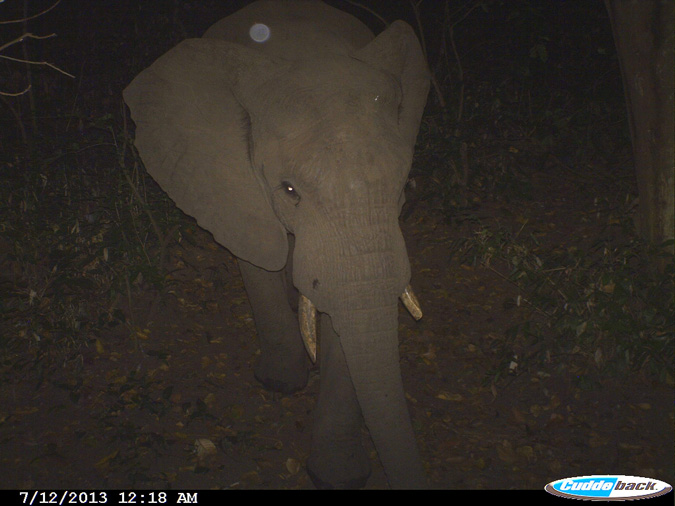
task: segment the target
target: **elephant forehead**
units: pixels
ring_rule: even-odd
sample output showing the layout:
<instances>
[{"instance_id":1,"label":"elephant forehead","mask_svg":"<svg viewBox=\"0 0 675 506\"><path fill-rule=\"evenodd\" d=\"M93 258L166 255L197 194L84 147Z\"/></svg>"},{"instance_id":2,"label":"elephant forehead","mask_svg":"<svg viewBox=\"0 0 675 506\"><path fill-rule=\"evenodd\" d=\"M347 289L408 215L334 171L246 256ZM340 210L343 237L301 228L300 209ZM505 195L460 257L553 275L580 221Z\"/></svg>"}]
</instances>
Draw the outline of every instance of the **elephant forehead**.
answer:
<instances>
[{"instance_id":1,"label":"elephant forehead","mask_svg":"<svg viewBox=\"0 0 675 506\"><path fill-rule=\"evenodd\" d=\"M323 56L318 58L298 60L293 64L288 73L288 81L296 83L301 86L314 85L332 88L340 88L344 86L355 89L384 89L394 87L395 80L392 75L354 58L338 54L329 57Z\"/></svg>"},{"instance_id":2,"label":"elephant forehead","mask_svg":"<svg viewBox=\"0 0 675 506\"><path fill-rule=\"evenodd\" d=\"M395 165L385 166L377 164L368 166L354 167L348 167L333 171L329 178L334 180L332 187L334 192L338 197L343 195L357 206L365 202L367 206L376 205L382 205L397 204L399 195L406 181L407 170Z\"/></svg>"},{"instance_id":3,"label":"elephant forehead","mask_svg":"<svg viewBox=\"0 0 675 506\"><path fill-rule=\"evenodd\" d=\"M400 84L394 76L372 68L359 61L340 56L334 59L297 61L283 74L260 84L259 96L264 97L264 110L267 118L276 122L289 124L298 120L311 121L325 120L332 123L349 121L353 123L355 117L391 116L397 112L400 99Z\"/></svg>"},{"instance_id":4,"label":"elephant forehead","mask_svg":"<svg viewBox=\"0 0 675 506\"><path fill-rule=\"evenodd\" d=\"M395 186L407 175L411 161L411 150L401 142L397 132L389 130L379 131L359 128L359 125L344 126L338 125L327 125L324 130L306 130L305 135L289 138L278 144L282 155L279 169L295 174L307 180L322 184L334 179L334 184L343 186L342 190L357 191L361 188L371 186L376 183L383 184L389 182Z\"/></svg>"},{"instance_id":5,"label":"elephant forehead","mask_svg":"<svg viewBox=\"0 0 675 506\"><path fill-rule=\"evenodd\" d=\"M353 142L333 144L319 148L317 155L301 167L299 172L305 180L309 178L326 194L327 199L339 206L346 205L352 207L380 205L385 206L396 205L402 188L405 182L410 165L403 153L397 152L398 147L387 141L381 141L380 143L372 142L364 144Z\"/></svg>"}]
</instances>

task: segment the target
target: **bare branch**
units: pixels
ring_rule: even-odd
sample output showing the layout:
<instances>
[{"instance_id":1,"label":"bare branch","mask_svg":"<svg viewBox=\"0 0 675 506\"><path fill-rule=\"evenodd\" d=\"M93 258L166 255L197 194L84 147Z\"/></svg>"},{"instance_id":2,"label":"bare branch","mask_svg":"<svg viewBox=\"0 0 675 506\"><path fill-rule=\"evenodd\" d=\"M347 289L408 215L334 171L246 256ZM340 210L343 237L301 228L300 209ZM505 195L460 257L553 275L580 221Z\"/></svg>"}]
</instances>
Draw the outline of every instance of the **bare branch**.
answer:
<instances>
[{"instance_id":1,"label":"bare branch","mask_svg":"<svg viewBox=\"0 0 675 506\"><path fill-rule=\"evenodd\" d=\"M429 62L426 44L425 36L420 14L419 8L423 0L418 0L417 3L410 0L410 4L413 10L419 31L421 44L423 53L428 66ZM435 75L430 68L430 78L440 104L443 109L446 107L446 103Z\"/></svg>"},{"instance_id":2,"label":"bare branch","mask_svg":"<svg viewBox=\"0 0 675 506\"><path fill-rule=\"evenodd\" d=\"M34 15L19 19L15 20L0 21L0 25L19 23L22 23L29 20L34 19L43 15L55 8L59 4L61 0L57 0L53 5L42 11Z\"/></svg>"},{"instance_id":3,"label":"bare branch","mask_svg":"<svg viewBox=\"0 0 675 506\"><path fill-rule=\"evenodd\" d=\"M0 54L0 58L5 59L12 61L29 64L34 65L45 65L69 77L74 78L75 76L71 74L48 62L43 61L37 62L39 61L33 61L22 59L11 57L4 55Z\"/></svg>"},{"instance_id":4,"label":"bare branch","mask_svg":"<svg viewBox=\"0 0 675 506\"><path fill-rule=\"evenodd\" d=\"M14 97L22 95L26 93L31 89L31 85L28 85L24 90L16 93L12 93L1 91L0 90L0 95Z\"/></svg>"},{"instance_id":5,"label":"bare branch","mask_svg":"<svg viewBox=\"0 0 675 506\"><path fill-rule=\"evenodd\" d=\"M423 0L418 0L416 3L412 0L410 0L410 4L413 10L417 24L420 34L420 40L424 56L428 59L426 44L423 27L421 20L419 8Z\"/></svg>"},{"instance_id":6,"label":"bare branch","mask_svg":"<svg viewBox=\"0 0 675 506\"><path fill-rule=\"evenodd\" d=\"M25 33L13 40L0 46L0 52L9 47L15 44L22 42L24 39L29 38L40 40L50 38L57 35L54 33L45 36L41 36L35 35L31 33Z\"/></svg>"},{"instance_id":7,"label":"bare branch","mask_svg":"<svg viewBox=\"0 0 675 506\"><path fill-rule=\"evenodd\" d=\"M457 50L454 37L454 28L461 22L475 9L480 5L480 2L474 0L473 5L471 5L467 8L468 3L463 5L462 8L466 8L465 13L458 19L450 25L448 32L452 49L458 68L458 74L460 85L459 101L456 121L458 124L461 120L463 112L464 98L464 74L460 56Z\"/></svg>"},{"instance_id":8,"label":"bare branch","mask_svg":"<svg viewBox=\"0 0 675 506\"><path fill-rule=\"evenodd\" d=\"M374 16L378 19L383 23L385 27L389 27L389 23L381 16L369 8L359 3L352 0L346 0L347 2L368 12Z\"/></svg>"}]
</instances>

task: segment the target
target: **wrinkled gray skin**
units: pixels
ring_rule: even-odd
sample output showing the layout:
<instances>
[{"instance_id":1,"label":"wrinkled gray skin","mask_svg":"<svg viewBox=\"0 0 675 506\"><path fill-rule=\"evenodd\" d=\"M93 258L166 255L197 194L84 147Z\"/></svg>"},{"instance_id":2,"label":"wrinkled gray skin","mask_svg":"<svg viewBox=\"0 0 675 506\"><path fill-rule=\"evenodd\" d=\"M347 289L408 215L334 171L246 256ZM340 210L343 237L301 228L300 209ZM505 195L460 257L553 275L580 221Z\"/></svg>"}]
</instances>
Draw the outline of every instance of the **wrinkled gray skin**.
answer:
<instances>
[{"instance_id":1,"label":"wrinkled gray skin","mask_svg":"<svg viewBox=\"0 0 675 506\"><path fill-rule=\"evenodd\" d=\"M365 420L392 488L424 487L426 480L412 429L401 380L398 347L398 297L410 281L410 266L398 221L420 121L428 90L428 72L417 38L409 25L398 20L376 38L359 20L319 2L260 1L214 24L202 38L185 40L138 75L123 94L136 124L136 145L147 169L178 206L237 256L258 329L262 355L255 376L269 388L288 393L306 386L309 363L288 294L299 291L312 301L321 314L319 348L320 392L313 431L313 441L307 469L318 487L350 488L364 486L370 471L369 460L360 442L360 427ZM267 42L254 42L248 34L253 23L265 23L272 32Z\"/></svg>"}]
</instances>

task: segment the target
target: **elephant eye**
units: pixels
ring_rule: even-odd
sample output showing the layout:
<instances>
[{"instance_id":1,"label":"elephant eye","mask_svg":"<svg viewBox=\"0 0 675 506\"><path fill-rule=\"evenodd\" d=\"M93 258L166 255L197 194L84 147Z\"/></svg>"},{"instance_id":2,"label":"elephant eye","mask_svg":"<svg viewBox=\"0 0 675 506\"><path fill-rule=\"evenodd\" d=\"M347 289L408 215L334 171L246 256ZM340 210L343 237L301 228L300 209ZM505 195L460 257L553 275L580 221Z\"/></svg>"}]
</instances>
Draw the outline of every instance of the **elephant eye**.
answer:
<instances>
[{"instance_id":1,"label":"elephant eye","mask_svg":"<svg viewBox=\"0 0 675 506\"><path fill-rule=\"evenodd\" d=\"M286 194L293 196L297 195L297 193L294 186L291 183L283 181L281 184Z\"/></svg>"},{"instance_id":2,"label":"elephant eye","mask_svg":"<svg viewBox=\"0 0 675 506\"><path fill-rule=\"evenodd\" d=\"M285 194L289 196L298 202L299 202L300 198L300 196L296 190L295 186L291 183L287 181L282 181L281 183L281 187L285 193Z\"/></svg>"}]
</instances>

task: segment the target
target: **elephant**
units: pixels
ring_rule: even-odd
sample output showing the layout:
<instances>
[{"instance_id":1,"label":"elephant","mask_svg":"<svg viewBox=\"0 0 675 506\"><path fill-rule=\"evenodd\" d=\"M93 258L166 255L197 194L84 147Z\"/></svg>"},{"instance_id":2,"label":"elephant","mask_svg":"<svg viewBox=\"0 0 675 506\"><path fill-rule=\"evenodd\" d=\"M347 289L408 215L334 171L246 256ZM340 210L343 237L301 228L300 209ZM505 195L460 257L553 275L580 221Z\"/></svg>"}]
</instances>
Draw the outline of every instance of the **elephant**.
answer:
<instances>
[{"instance_id":1,"label":"elephant","mask_svg":"<svg viewBox=\"0 0 675 506\"><path fill-rule=\"evenodd\" d=\"M400 297L417 319L422 315L410 287L411 269L398 219L405 199L404 192L431 77L418 39L409 24L397 20L377 36L355 17L315 0L264 0L252 3L211 26L202 37L184 40L137 75L122 94L135 124L135 146L148 172L176 204L237 258L256 326L261 353L253 374L268 389L288 393L305 387L315 353L320 375L319 393L313 421L311 450L305 468L317 488L361 488L371 473L370 460L361 442L361 430L365 422L391 488L422 488L428 484L403 390L398 351L398 302Z\"/></svg>"}]
</instances>

